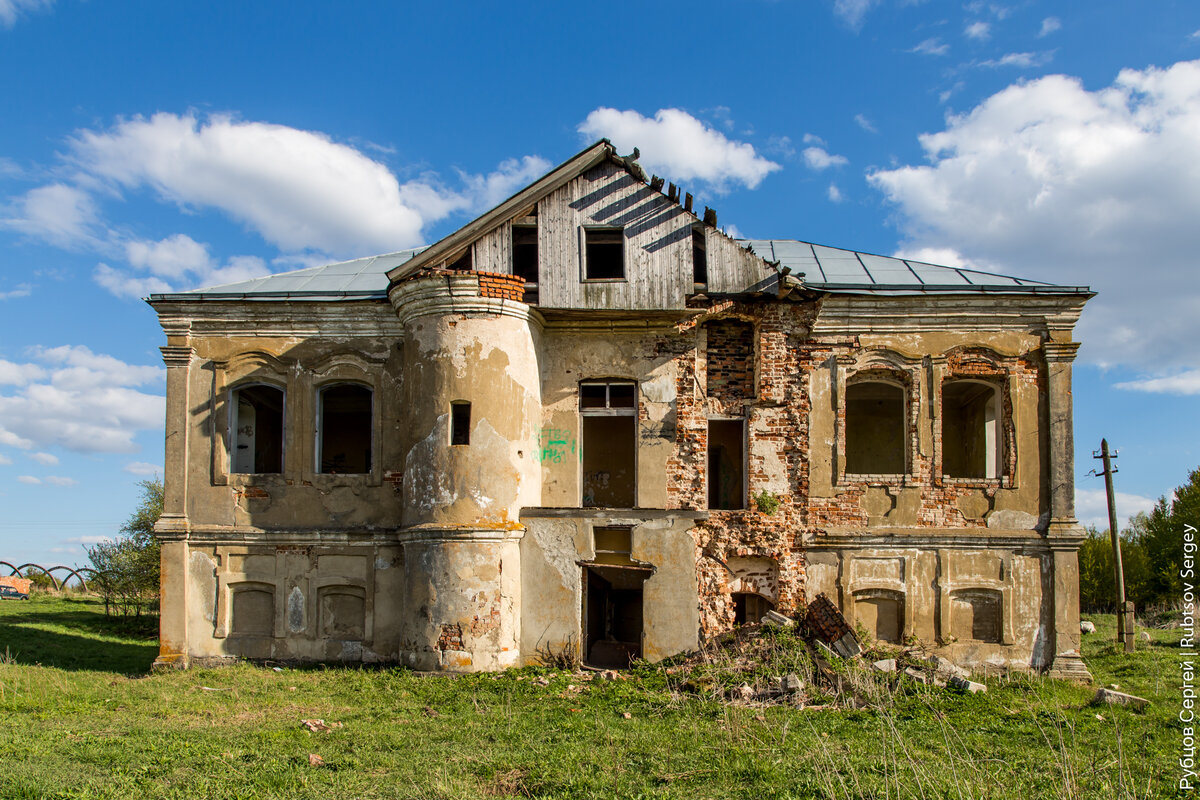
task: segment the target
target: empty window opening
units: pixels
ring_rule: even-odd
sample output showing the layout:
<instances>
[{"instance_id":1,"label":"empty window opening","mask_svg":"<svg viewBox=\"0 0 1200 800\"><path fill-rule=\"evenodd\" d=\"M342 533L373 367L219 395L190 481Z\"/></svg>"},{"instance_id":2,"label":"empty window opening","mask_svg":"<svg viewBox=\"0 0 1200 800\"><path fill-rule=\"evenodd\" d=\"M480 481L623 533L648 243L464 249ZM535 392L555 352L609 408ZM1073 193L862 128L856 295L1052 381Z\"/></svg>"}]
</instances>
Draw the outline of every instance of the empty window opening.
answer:
<instances>
[{"instance_id":1,"label":"empty window opening","mask_svg":"<svg viewBox=\"0 0 1200 800\"><path fill-rule=\"evenodd\" d=\"M731 400L753 398L755 394L755 336L753 323L736 320L722 320L706 324L706 366L707 396Z\"/></svg>"},{"instance_id":2,"label":"empty window opening","mask_svg":"<svg viewBox=\"0 0 1200 800\"><path fill-rule=\"evenodd\" d=\"M320 394L320 434L319 461L321 473L340 474L362 474L371 472L372 426L372 391L368 388L351 384L340 384L324 389Z\"/></svg>"},{"instance_id":3,"label":"empty window opening","mask_svg":"<svg viewBox=\"0 0 1200 800\"><path fill-rule=\"evenodd\" d=\"M999 477L1000 452L999 405L999 390L993 385L977 381L960 380L944 383L942 391L942 451L943 473L950 477L986 479Z\"/></svg>"},{"instance_id":4,"label":"empty window opening","mask_svg":"<svg viewBox=\"0 0 1200 800\"><path fill-rule=\"evenodd\" d=\"M708 283L708 270L705 235L702 228L693 228L692 233L693 277L693 283L698 287L702 287Z\"/></svg>"},{"instance_id":5,"label":"empty window opening","mask_svg":"<svg viewBox=\"0 0 1200 800\"><path fill-rule=\"evenodd\" d=\"M897 592L879 590L863 593L855 597L856 620L878 641L893 643L900 643L904 634L904 596Z\"/></svg>"},{"instance_id":6,"label":"empty window opening","mask_svg":"<svg viewBox=\"0 0 1200 800\"><path fill-rule=\"evenodd\" d=\"M953 593L951 631L958 640L971 640L998 644L1001 640L1001 594L996 590L971 590Z\"/></svg>"},{"instance_id":7,"label":"empty window opening","mask_svg":"<svg viewBox=\"0 0 1200 800\"><path fill-rule=\"evenodd\" d=\"M846 389L845 440L846 472L858 474L903 474L906 470L906 450L905 397L903 388L892 384L874 381L851 383Z\"/></svg>"},{"instance_id":8,"label":"empty window opening","mask_svg":"<svg viewBox=\"0 0 1200 800\"><path fill-rule=\"evenodd\" d=\"M775 604L767 598L755 593L741 592L734 592L732 596L734 608L734 618L735 624L759 623L767 612L775 610Z\"/></svg>"},{"instance_id":9,"label":"empty window opening","mask_svg":"<svg viewBox=\"0 0 1200 800\"><path fill-rule=\"evenodd\" d=\"M608 668L623 668L642 655L643 613L643 585L651 573L649 568L605 566L583 567L583 634L585 662L592 666Z\"/></svg>"},{"instance_id":10,"label":"empty window opening","mask_svg":"<svg viewBox=\"0 0 1200 800\"><path fill-rule=\"evenodd\" d=\"M473 268L473 248L469 247L459 254L455 260L447 265L449 269L459 271L471 271Z\"/></svg>"},{"instance_id":11,"label":"empty window opening","mask_svg":"<svg viewBox=\"0 0 1200 800\"><path fill-rule=\"evenodd\" d=\"M593 540L595 556L594 561L599 564L631 565L633 562L631 557L632 547L632 529L627 527L594 527L593 532Z\"/></svg>"},{"instance_id":12,"label":"empty window opening","mask_svg":"<svg viewBox=\"0 0 1200 800\"><path fill-rule=\"evenodd\" d=\"M619 228L586 228L584 232L585 236L585 256L586 280L620 280L625 278L624 255L624 231Z\"/></svg>"},{"instance_id":13,"label":"empty window opening","mask_svg":"<svg viewBox=\"0 0 1200 800\"><path fill-rule=\"evenodd\" d=\"M283 453L283 422L284 392L274 387L263 385L240 387L233 395L233 419L234 441L231 472L236 473L282 473Z\"/></svg>"},{"instance_id":14,"label":"empty window opening","mask_svg":"<svg viewBox=\"0 0 1200 800\"><path fill-rule=\"evenodd\" d=\"M636 384L625 381L598 382L594 381L580 384L580 411L582 418L582 505L586 507L604 507L633 508L636 503Z\"/></svg>"},{"instance_id":15,"label":"empty window opening","mask_svg":"<svg viewBox=\"0 0 1200 800\"><path fill-rule=\"evenodd\" d=\"M538 265L538 230L536 225L513 225L512 230L512 246L513 274L522 278L528 283L538 283L539 278Z\"/></svg>"},{"instance_id":16,"label":"empty window opening","mask_svg":"<svg viewBox=\"0 0 1200 800\"><path fill-rule=\"evenodd\" d=\"M708 430L708 508L713 509L745 509L744 447L745 431L743 420L710 420Z\"/></svg>"},{"instance_id":17,"label":"empty window opening","mask_svg":"<svg viewBox=\"0 0 1200 800\"><path fill-rule=\"evenodd\" d=\"M451 445L469 445L470 441L471 411L471 403L463 401L456 401L451 403Z\"/></svg>"},{"instance_id":18,"label":"empty window opening","mask_svg":"<svg viewBox=\"0 0 1200 800\"><path fill-rule=\"evenodd\" d=\"M234 587L232 591L230 632L234 635L261 636L270 636L274 634L275 622L274 593L271 588L259 585Z\"/></svg>"}]
</instances>

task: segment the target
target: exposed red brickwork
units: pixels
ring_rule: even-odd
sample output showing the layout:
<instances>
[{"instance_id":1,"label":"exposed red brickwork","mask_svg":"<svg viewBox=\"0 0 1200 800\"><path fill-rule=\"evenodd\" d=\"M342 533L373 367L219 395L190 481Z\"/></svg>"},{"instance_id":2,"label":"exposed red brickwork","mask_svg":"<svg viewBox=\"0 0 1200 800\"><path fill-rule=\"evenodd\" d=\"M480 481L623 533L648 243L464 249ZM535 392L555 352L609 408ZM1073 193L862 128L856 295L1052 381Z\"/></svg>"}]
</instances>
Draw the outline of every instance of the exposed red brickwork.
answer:
<instances>
[{"instance_id":1,"label":"exposed red brickwork","mask_svg":"<svg viewBox=\"0 0 1200 800\"><path fill-rule=\"evenodd\" d=\"M482 297L498 298L510 300L522 301L525 291L525 282L522 277L508 274L484 272L474 272L479 277L480 293Z\"/></svg>"},{"instance_id":2,"label":"exposed red brickwork","mask_svg":"<svg viewBox=\"0 0 1200 800\"><path fill-rule=\"evenodd\" d=\"M1011 391L1017 385L1043 386L1044 377L1035 357L1006 357L974 347L948 351L931 395L939 398L941 382L966 377L996 383L1002 396L1003 475L991 480L944 479L941 474L940 422L933 422L934 448L921 452L919 426L929 424L930 410L921 404L930 394L928 361L895 357L896 366L871 366L856 373L853 366L864 352L854 335L813 339L807 335L817 311L816 303L741 302L725 299L711 305L701 317L680 326L679 337L686 345L675 357L677 388L674 453L668 461L668 507L703 510L707 504L708 419L712 416L747 418L748 510L710 512L710 518L692 530L696 545L702 635L711 635L732 627L734 616L731 586L735 579L727 564L732 557L772 559L778 570L777 606L782 613L798 612L805 606L805 543L826 529L866 529L872 521L866 508L868 489L879 486L896 502L901 492L919 492L916 527L985 527L983 516L967 517L957 504L963 497L984 498L990 509L996 492L1012 486L1016 470L1016 444ZM828 369L836 361L843 380L886 378L904 386L907 398L908 449L905 476L855 476L835 473L834 497L809 496L810 447L844 447L844 390L839 396L836 442L809 442L810 386L814 372ZM754 499L767 486L773 487L780 506L772 516L758 511ZM740 335L750 329L756 334L745 363L735 363L728 351L747 347ZM707 330L708 352L699 351L696 332L701 325Z\"/></svg>"},{"instance_id":3,"label":"exposed red brickwork","mask_svg":"<svg viewBox=\"0 0 1200 800\"><path fill-rule=\"evenodd\" d=\"M755 342L753 323L732 319L723 319L710 322L705 325L707 343L705 357L707 372L707 395L714 398L731 399L751 398L754 394Z\"/></svg>"},{"instance_id":4,"label":"exposed red brickwork","mask_svg":"<svg viewBox=\"0 0 1200 800\"><path fill-rule=\"evenodd\" d=\"M271 496L264 488L256 486L245 486L234 490L235 499L245 498L250 499L267 499Z\"/></svg>"},{"instance_id":5,"label":"exposed red brickwork","mask_svg":"<svg viewBox=\"0 0 1200 800\"><path fill-rule=\"evenodd\" d=\"M437 649L441 651L450 650L464 650L461 625L455 624L442 624L441 631L437 644Z\"/></svg>"},{"instance_id":6,"label":"exposed red brickwork","mask_svg":"<svg viewBox=\"0 0 1200 800\"><path fill-rule=\"evenodd\" d=\"M395 471L389 470L384 472L383 479L384 484L391 486L396 495L401 495L403 490L403 483L404 473L401 471Z\"/></svg>"}]
</instances>

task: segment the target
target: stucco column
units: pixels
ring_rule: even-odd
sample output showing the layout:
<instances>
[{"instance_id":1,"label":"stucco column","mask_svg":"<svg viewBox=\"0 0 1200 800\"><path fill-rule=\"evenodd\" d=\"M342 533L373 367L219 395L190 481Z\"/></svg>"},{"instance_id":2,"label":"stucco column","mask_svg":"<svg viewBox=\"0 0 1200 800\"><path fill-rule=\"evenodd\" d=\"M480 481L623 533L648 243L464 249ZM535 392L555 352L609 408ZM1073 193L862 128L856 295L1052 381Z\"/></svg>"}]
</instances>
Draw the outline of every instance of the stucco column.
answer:
<instances>
[{"instance_id":1,"label":"stucco column","mask_svg":"<svg viewBox=\"0 0 1200 800\"><path fill-rule=\"evenodd\" d=\"M1072 364L1080 343L1050 341L1043 344L1047 370L1047 399L1049 422L1049 464L1050 518L1047 534L1051 548L1050 561L1054 616L1054 658L1047 672L1055 677L1087 681L1092 680L1080 655L1079 583L1078 550L1084 534L1075 517L1074 502L1073 402L1071 384Z\"/></svg>"},{"instance_id":2,"label":"stucco column","mask_svg":"<svg viewBox=\"0 0 1200 800\"><path fill-rule=\"evenodd\" d=\"M170 345L160 348L167 368L165 457L164 466L164 512L154 527L161 545L160 560L160 652L154 667L184 667L188 666L187 597L187 447L189 423L189 373L194 349L186 345Z\"/></svg>"},{"instance_id":3,"label":"stucco column","mask_svg":"<svg viewBox=\"0 0 1200 800\"><path fill-rule=\"evenodd\" d=\"M521 615L520 530L447 529L441 526L417 526L400 534L405 553L404 609L400 655L403 662L417 670L458 672L497 671L517 666L520 658Z\"/></svg>"}]
</instances>

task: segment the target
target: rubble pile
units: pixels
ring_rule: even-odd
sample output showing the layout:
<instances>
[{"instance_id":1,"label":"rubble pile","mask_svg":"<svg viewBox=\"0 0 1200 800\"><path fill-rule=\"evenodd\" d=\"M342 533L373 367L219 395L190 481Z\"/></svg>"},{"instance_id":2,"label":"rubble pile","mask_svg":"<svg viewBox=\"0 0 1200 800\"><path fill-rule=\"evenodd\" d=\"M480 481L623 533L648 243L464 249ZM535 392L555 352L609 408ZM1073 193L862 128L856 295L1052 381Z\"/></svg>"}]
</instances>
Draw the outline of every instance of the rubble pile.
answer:
<instances>
[{"instance_id":1,"label":"rubble pile","mask_svg":"<svg viewBox=\"0 0 1200 800\"><path fill-rule=\"evenodd\" d=\"M820 594L796 620L771 611L757 624L744 625L709 640L697 651L664 668L677 690L717 698L734 705L788 705L807 708L861 708L886 706L899 693L917 691L920 686L972 694L988 691L985 684L972 681L969 671L918 646L875 645L865 650L857 635L831 601Z\"/></svg>"}]
</instances>

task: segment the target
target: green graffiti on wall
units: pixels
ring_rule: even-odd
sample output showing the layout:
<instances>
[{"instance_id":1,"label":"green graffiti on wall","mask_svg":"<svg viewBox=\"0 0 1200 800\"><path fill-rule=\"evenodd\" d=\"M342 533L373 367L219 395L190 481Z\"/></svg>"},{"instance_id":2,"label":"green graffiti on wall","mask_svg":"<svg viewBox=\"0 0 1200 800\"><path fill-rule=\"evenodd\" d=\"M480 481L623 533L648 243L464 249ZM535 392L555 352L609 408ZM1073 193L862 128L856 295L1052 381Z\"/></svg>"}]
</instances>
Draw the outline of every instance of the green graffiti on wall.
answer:
<instances>
[{"instance_id":1,"label":"green graffiti on wall","mask_svg":"<svg viewBox=\"0 0 1200 800\"><path fill-rule=\"evenodd\" d=\"M537 458L540 463L560 463L574 456L579 457L579 452L575 436L569 429L549 427L544 427L539 435Z\"/></svg>"}]
</instances>

